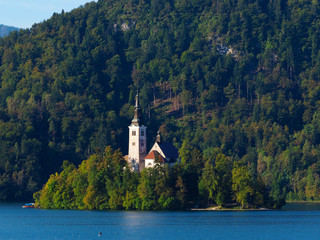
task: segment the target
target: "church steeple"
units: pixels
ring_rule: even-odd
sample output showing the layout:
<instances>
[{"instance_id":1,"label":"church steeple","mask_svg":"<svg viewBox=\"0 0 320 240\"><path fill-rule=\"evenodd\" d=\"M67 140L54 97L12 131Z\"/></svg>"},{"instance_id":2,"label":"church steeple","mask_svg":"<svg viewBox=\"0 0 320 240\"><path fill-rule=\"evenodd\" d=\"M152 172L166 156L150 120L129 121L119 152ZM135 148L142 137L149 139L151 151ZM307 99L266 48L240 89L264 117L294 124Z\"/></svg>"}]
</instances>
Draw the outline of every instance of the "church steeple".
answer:
<instances>
[{"instance_id":1,"label":"church steeple","mask_svg":"<svg viewBox=\"0 0 320 240\"><path fill-rule=\"evenodd\" d=\"M139 107L139 90L137 90L136 98L136 102L135 107L137 110Z\"/></svg>"},{"instance_id":2,"label":"church steeple","mask_svg":"<svg viewBox=\"0 0 320 240\"><path fill-rule=\"evenodd\" d=\"M160 130L158 130L156 140L157 143L161 144L162 138L160 132Z\"/></svg>"},{"instance_id":3,"label":"church steeple","mask_svg":"<svg viewBox=\"0 0 320 240\"><path fill-rule=\"evenodd\" d=\"M132 170L137 171L141 171L144 167L144 159L147 153L146 150L147 144L147 140L146 131L147 127L142 124L141 123L141 110L139 104L139 93L137 90L137 92L135 100L134 119L133 117L130 127L129 125L129 142L128 161L130 165Z\"/></svg>"},{"instance_id":4,"label":"church steeple","mask_svg":"<svg viewBox=\"0 0 320 240\"><path fill-rule=\"evenodd\" d=\"M137 91L135 103L134 117L132 121L132 124L137 125L139 125L141 116L141 110L139 106L139 91Z\"/></svg>"}]
</instances>

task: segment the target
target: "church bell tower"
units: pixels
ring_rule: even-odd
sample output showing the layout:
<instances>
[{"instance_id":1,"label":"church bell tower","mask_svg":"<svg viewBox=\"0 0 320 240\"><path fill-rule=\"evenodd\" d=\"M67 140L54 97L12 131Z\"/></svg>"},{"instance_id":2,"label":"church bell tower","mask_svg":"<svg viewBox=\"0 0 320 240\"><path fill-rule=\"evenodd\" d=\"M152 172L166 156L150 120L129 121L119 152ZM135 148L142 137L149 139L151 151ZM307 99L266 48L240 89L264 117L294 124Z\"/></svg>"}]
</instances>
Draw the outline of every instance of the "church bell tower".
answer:
<instances>
[{"instance_id":1,"label":"church bell tower","mask_svg":"<svg viewBox=\"0 0 320 240\"><path fill-rule=\"evenodd\" d=\"M129 128L129 144L128 161L130 166L133 171L140 171L145 168L144 167L144 159L147 153L146 148L147 150L146 141L147 141L146 136L146 131L147 127L141 124L141 110L139 106L139 93L137 92L135 103L134 117Z\"/></svg>"}]
</instances>

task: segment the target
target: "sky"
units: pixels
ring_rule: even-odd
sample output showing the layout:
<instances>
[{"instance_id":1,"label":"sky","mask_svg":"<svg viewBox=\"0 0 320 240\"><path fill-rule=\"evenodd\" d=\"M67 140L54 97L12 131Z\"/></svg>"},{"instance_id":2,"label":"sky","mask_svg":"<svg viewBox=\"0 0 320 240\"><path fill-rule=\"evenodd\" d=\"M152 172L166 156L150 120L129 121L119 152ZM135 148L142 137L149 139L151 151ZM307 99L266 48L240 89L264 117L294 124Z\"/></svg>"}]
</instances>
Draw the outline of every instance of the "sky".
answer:
<instances>
[{"instance_id":1,"label":"sky","mask_svg":"<svg viewBox=\"0 0 320 240\"><path fill-rule=\"evenodd\" d=\"M54 12L61 13L62 9L66 12L85 4L94 0L0 0L0 24L21 28L29 28L35 23L39 23L51 17Z\"/></svg>"}]
</instances>

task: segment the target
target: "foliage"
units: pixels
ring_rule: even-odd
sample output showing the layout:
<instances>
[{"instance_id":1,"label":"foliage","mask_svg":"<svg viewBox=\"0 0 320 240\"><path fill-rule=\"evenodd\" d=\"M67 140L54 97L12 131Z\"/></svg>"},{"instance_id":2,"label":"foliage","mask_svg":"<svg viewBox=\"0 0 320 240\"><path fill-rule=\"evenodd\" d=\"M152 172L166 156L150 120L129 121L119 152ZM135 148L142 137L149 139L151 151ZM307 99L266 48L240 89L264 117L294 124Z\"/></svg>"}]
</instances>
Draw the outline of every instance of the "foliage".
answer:
<instances>
[{"instance_id":1,"label":"foliage","mask_svg":"<svg viewBox=\"0 0 320 240\"><path fill-rule=\"evenodd\" d=\"M217 150L214 169L208 160L201 173L197 173L195 165L178 163L171 168L167 165L158 164L153 168L146 168L140 174L131 171L119 150L114 151L108 146L102 154L94 154L80 164L78 168L68 161L64 161L61 173L52 174L43 189L33 195L38 207L45 208L70 209L96 209L103 210L108 209L117 210L121 209L156 210L188 209L199 206L205 207L214 204L222 205L233 202L233 195L243 207L253 207L270 206L268 201L262 196L270 194L264 187L263 181L253 187L252 177L244 166L240 168L236 167L232 170L232 190L231 186L231 165L226 156ZM209 202L200 201L207 198Z\"/></svg>"},{"instance_id":2,"label":"foliage","mask_svg":"<svg viewBox=\"0 0 320 240\"><path fill-rule=\"evenodd\" d=\"M319 183L320 135L319 106L320 54L319 47L320 25L318 18L320 10L318 1L261 0L239 1L148 0L144 1L99 0L69 12L56 13L48 20L35 25L30 29L15 31L0 40L0 200L19 200L31 198L32 192L40 189L50 175L58 171L64 160L76 165L107 145L127 151L127 127L131 120L134 95L139 87L145 123L148 127L149 145L159 127L165 138L181 148L182 166L175 170L179 176L170 183L171 188L179 192L177 199L171 201L171 193L166 193L161 200L164 207L175 203L184 208L197 201L204 202L210 201L224 203L231 197L219 189L220 181L225 181L246 201L238 200L245 206L252 201L256 183L260 179L274 201L281 203L284 198L291 200L320 200ZM110 195L107 200L97 194L98 186L93 184L82 206L93 208L88 202L99 202L118 209L120 196L126 199L126 208L150 208L157 205L149 196L149 186L140 180L139 193L145 196L145 202L134 202L134 191L125 192L116 188L108 189ZM229 162L219 170L216 157L207 158L214 148L219 148ZM237 184L230 183L233 175L235 181L240 173L245 173L250 188L243 189ZM206 174L216 180L205 183L200 174L204 166ZM190 146L196 146L200 154L190 152ZM201 159L192 160L189 154L199 155ZM243 167L229 167L240 161ZM211 199L205 199L207 190ZM74 196L66 194L63 200ZM54 179L53 184L64 179ZM164 180L153 179L165 184ZM79 188L76 194L82 195Z\"/></svg>"}]
</instances>

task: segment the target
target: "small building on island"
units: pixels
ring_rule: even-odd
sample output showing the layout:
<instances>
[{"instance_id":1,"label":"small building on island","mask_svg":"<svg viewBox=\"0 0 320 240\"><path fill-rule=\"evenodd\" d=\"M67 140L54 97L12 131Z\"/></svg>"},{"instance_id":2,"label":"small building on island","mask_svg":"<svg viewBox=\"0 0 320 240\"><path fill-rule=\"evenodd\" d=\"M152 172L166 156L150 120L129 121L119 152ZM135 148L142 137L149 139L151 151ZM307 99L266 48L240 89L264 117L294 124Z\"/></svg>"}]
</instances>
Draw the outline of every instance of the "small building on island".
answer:
<instances>
[{"instance_id":1,"label":"small building on island","mask_svg":"<svg viewBox=\"0 0 320 240\"><path fill-rule=\"evenodd\" d=\"M137 92L135 103L134 117L129 128L129 147L128 154L125 158L130 166L132 171L141 171L145 168L153 167L157 164L168 164L171 166L175 164L178 160L179 156L177 148L173 144L169 142L163 142L161 137L160 130L157 135L156 141L151 149L147 155L147 138L146 133L147 127L141 123L141 110L139 106L139 95Z\"/></svg>"},{"instance_id":2,"label":"small building on island","mask_svg":"<svg viewBox=\"0 0 320 240\"><path fill-rule=\"evenodd\" d=\"M163 142L161 138L160 131L158 131L158 134L156 138L156 141L151 149L149 153L145 158L145 166L146 168L150 167L154 167L156 163L165 163L170 165L171 166L175 164L178 160L179 154L177 148L170 142Z\"/></svg>"}]
</instances>

